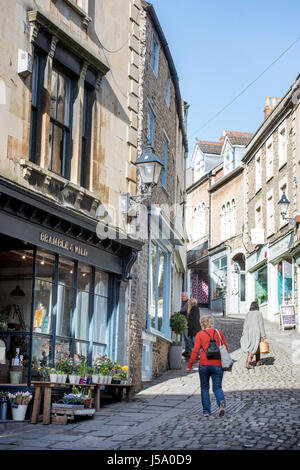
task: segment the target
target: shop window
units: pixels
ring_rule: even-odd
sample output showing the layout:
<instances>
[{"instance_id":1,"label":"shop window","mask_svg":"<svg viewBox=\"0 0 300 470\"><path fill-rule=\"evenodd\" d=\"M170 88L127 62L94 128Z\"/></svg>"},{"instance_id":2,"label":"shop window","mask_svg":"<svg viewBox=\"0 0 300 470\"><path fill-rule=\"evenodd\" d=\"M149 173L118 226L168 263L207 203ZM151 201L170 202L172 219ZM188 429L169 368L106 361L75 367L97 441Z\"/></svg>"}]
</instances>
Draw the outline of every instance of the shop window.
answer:
<instances>
[{"instance_id":1,"label":"shop window","mask_svg":"<svg viewBox=\"0 0 300 470\"><path fill-rule=\"evenodd\" d=\"M79 263L78 265L77 294L77 309L75 327L75 337L76 339L88 341L89 339L90 310L90 294L92 291L92 271L90 266Z\"/></svg>"},{"instance_id":2,"label":"shop window","mask_svg":"<svg viewBox=\"0 0 300 470\"><path fill-rule=\"evenodd\" d=\"M56 326L56 336L71 337L71 326L72 314L74 307L74 275L75 269L74 262L66 258L60 257L59 260L59 275L58 284L57 303Z\"/></svg>"},{"instance_id":3,"label":"shop window","mask_svg":"<svg viewBox=\"0 0 300 470\"><path fill-rule=\"evenodd\" d=\"M35 294L34 314L33 325L33 333L52 334L52 309L54 296L55 282L55 268L56 260L54 255L42 252L37 252L36 271Z\"/></svg>"},{"instance_id":4,"label":"shop window","mask_svg":"<svg viewBox=\"0 0 300 470\"><path fill-rule=\"evenodd\" d=\"M168 297L169 293L167 283L170 262L170 258L166 252L156 245L152 244L151 251L150 280L150 297L149 306L150 312L149 312L151 323L151 327L163 333L164 333L164 318L168 313L169 298Z\"/></svg>"},{"instance_id":5,"label":"shop window","mask_svg":"<svg viewBox=\"0 0 300 470\"><path fill-rule=\"evenodd\" d=\"M106 273L96 270L95 275L94 313L93 324L93 357L97 356L102 355L106 347L107 341L107 322L108 300L108 285L109 277Z\"/></svg>"},{"instance_id":6,"label":"shop window","mask_svg":"<svg viewBox=\"0 0 300 470\"><path fill-rule=\"evenodd\" d=\"M259 304L260 304L264 303L268 301L268 281L267 266L264 266L264 267L256 271L254 275L255 275L255 297L257 300Z\"/></svg>"},{"instance_id":7,"label":"shop window","mask_svg":"<svg viewBox=\"0 0 300 470\"><path fill-rule=\"evenodd\" d=\"M227 257L225 256L223 257L213 261L212 264L212 278L214 282L213 295L214 300L223 296L225 292L227 279Z\"/></svg>"},{"instance_id":8,"label":"shop window","mask_svg":"<svg viewBox=\"0 0 300 470\"><path fill-rule=\"evenodd\" d=\"M18 384L27 385L28 374L31 313L32 284L33 280L33 250L25 250L18 247L20 243L16 241L15 248L8 250L1 250L0 263L0 384Z\"/></svg>"},{"instance_id":9,"label":"shop window","mask_svg":"<svg viewBox=\"0 0 300 470\"><path fill-rule=\"evenodd\" d=\"M278 277L278 304L279 306L293 303L293 293L292 270L292 259L287 259L279 262L277 267Z\"/></svg>"}]
</instances>

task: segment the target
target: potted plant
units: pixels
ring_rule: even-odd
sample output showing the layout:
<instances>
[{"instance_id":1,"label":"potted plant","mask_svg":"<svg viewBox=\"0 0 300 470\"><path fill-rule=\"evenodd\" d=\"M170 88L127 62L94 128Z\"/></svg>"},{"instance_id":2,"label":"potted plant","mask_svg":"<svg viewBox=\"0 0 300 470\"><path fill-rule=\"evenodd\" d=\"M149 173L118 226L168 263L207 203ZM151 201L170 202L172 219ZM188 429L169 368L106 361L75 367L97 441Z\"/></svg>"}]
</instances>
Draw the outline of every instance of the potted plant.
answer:
<instances>
[{"instance_id":1,"label":"potted plant","mask_svg":"<svg viewBox=\"0 0 300 470\"><path fill-rule=\"evenodd\" d=\"M7 393L5 392L0 392L0 420L7 420L8 401Z\"/></svg>"},{"instance_id":2,"label":"potted plant","mask_svg":"<svg viewBox=\"0 0 300 470\"><path fill-rule=\"evenodd\" d=\"M65 383L66 383L67 378L68 374L72 372L72 361L69 356L70 355L65 353L61 353L57 355L55 363L55 366L59 376L58 378L58 382Z\"/></svg>"},{"instance_id":3,"label":"potted plant","mask_svg":"<svg viewBox=\"0 0 300 470\"><path fill-rule=\"evenodd\" d=\"M8 394L8 399L11 405L12 413L13 420L20 421L25 419L25 418L27 407L32 398L32 395L28 392L17 392L13 394L9 393Z\"/></svg>"},{"instance_id":4,"label":"potted plant","mask_svg":"<svg viewBox=\"0 0 300 470\"><path fill-rule=\"evenodd\" d=\"M42 367L37 367L37 370L39 374L42 378L42 381L46 382L51 381L50 378L50 370L54 370L49 366L40 366Z\"/></svg>"},{"instance_id":5,"label":"potted plant","mask_svg":"<svg viewBox=\"0 0 300 470\"><path fill-rule=\"evenodd\" d=\"M57 370L53 367L49 369L49 378L50 382L55 383L59 382L58 381L58 374Z\"/></svg>"},{"instance_id":6,"label":"potted plant","mask_svg":"<svg viewBox=\"0 0 300 470\"><path fill-rule=\"evenodd\" d=\"M126 366L121 367L121 373L120 371L121 379L121 383L124 384L128 384L128 379L127 375L128 371L128 366L124 365Z\"/></svg>"},{"instance_id":7,"label":"potted plant","mask_svg":"<svg viewBox=\"0 0 300 470\"><path fill-rule=\"evenodd\" d=\"M171 369L181 369L182 351L182 347L181 343L178 343L178 336L183 334L188 325L187 320L185 316L178 311L171 316L170 320L170 324L171 330L175 333L176 339L175 343L172 343L170 348L169 359Z\"/></svg>"},{"instance_id":8,"label":"potted plant","mask_svg":"<svg viewBox=\"0 0 300 470\"><path fill-rule=\"evenodd\" d=\"M120 384L121 382L121 373L122 369L120 365L119 365L117 361L113 364L113 367L110 373L110 374L112 377L111 383L114 384Z\"/></svg>"}]
</instances>

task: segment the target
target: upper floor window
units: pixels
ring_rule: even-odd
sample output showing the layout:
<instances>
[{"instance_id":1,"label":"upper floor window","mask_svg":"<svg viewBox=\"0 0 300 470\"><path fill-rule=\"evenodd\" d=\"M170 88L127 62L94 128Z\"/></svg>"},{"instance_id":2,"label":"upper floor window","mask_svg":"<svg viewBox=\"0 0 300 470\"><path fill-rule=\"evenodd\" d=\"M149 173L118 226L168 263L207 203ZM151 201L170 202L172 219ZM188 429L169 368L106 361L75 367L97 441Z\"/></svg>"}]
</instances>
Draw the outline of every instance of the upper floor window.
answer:
<instances>
[{"instance_id":1,"label":"upper floor window","mask_svg":"<svg viewBox=\"0 0 300 470\"><path fill-rule=\"evenodd\" d=\"M255 160L255 183L256 193L262 186L262 182L261 163L261 154L260 152L256 155Z\"/></svg>"},{"instance_id":2,"label":"upper floor window","mask_svg":"<svg viewBox=\"0 0 300 470\"><path fill-rule=\"evenodd\" d=\"M266 145L266 180L268 181L273 175L273 141L272 136L267 140Z\"/></svg>"},{"instance_id":3,"label":"upper floor window","mask_svg":"<svg viewBox=\"0 0 300 470\"><path fill-rule=\"evenodd\" d=\"M224 173L226 174L233 170L235 166L234 157L234 152L233 150L229 152L225 155L224 167L225 171Z\"/></svg>"},{"instance_id":4,"label":"upper floor window","mask_svg":"<svg viewBox=\"0 0 300 470\"><path fill-rule=\"evenodd\" d=\"M42 91L42 85L44 77L45 60L45 56L36 52L34 57L32 79L32 90L31 113L30 135L29 154L29 160L35 163L38 163L40 158L40 145L41 123L42 103L42 99L41 95Z\"/></svg>"},{"instance_id":5,"label":"upper floor window","mask_svg":"<svg viewBox=\"0 0 300 470\"><path fill-rule=\"evenodd\" d=\"M163 140L163 162L164 166L162 169L162 183L163 187L167 190L167 177L168 159L168 151L169 141L166 135L164 133Z\"/></svg>"},{"instance_id":6,"label":"upper floor window","mask_svg":"<svg viewBox=\"0 0 300 470\"><path fill-rule=\"evenodd\" d=\"M157 37L155 33L153 31L152 38L152 42L151 61L151 66L156 76L158 75L158 71L159 55L159 42Z\"/></svg>"},{"instance_id":7,"label":"upper floor window","mask_svg":"<svg viewBox=\"0 0 300 470\"><path fill-rule=\"evenodd\" d=\"M89 156L90 152L91 130L92 112L92 108L94 100L94 92L91 88L86 85L84 89L83 111L82 128L82 136L81 159L81 178L80 185L86 188L89 188L90 178L89 179L90 171L90 161Z\"/></svg>"},{"instance_id":8,"label":"upper floor window","mask_svg":"<svg viewBox=\"0 0 300 470\"><path fill-rule=\"evenodd\" d=\"M51 80L50 111L50 136L49 134L50 160L49 169L69 179L70 173L71 147L71 127L72 119L73 97L73 83L71 78L56 68L53 68Z\"/></svg>"},{"instance_id":9,"label":"upper floor window","mask_svg":"<svg viewBox=\"0 0 300 470\"><path fill-rule=\"evenodd\" d=\"M149 145L153 146L154 142L155 121L156 116L154 112L152 107L148 101L148 119L147 136Z\"/></svg>"},{"instance_id":10,"label":"upper floor window","mask_svg":"<svg viewBox=\"0 0 300 470\"><path fill-rule=\"evenodd\" d=\"M287 159L287 155L286 134L286 127L285 123L279 127L278 132L278 152L279 168L286 163Z\"/></svg>"},{"instance_id":11,"label":"upper floor window","mask_svg":"<svg viewBox=\"0 0 300 470\"><path fill-rule=\"evenodd\" d=\"M231 237L235 235L236 231L236 204L234 199L232 199L232 201L222 205L221 214L221 239L224 240Z\"/></svg>"},{"instance_id":12,"label":"upper floor window","mask_svg":"<svg viewBox=\"0 0 300 470\"><path fill-rule=\"evenodd\" d=\"M168 74L166 85L166 102L169 108L170 104L170 91L171 79L169 71Z\"/></svg>"}]
</instances>

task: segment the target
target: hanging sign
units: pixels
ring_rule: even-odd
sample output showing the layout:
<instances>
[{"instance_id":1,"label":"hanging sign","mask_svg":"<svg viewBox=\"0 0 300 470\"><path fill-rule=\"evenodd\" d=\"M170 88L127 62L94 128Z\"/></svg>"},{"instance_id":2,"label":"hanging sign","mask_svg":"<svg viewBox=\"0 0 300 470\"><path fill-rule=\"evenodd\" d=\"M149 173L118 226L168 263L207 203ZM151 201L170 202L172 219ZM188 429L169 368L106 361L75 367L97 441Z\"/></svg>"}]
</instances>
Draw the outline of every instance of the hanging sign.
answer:
<instances>
[{"instance_id":1,"label":"hanging sign","mask_svg":"<svg viewBox=\"0 0 300 470\"><path fill-rule=\"evenodd\" d=\"M295 305L290 304L292 305L284 305L280 306L281 323L282 331L286 327L296 326L295 315Z\"/></svg>"}]
</instances>

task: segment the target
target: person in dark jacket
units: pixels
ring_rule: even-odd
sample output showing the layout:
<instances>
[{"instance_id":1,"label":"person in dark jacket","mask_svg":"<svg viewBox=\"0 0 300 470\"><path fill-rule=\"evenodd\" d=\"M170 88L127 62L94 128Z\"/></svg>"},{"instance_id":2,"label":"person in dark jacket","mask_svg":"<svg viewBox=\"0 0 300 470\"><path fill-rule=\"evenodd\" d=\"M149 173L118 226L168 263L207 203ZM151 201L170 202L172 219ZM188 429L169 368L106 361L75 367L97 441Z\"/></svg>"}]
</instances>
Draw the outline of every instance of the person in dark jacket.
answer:
<instances>
[{"instance_id":1,"label":"person in dark jacket","mask_svg":"<svg viewBox=\"0 0 300 470\"><path fill-rule=\"evenodd\" d=\"M191 307L189 298L187 292L183 292L182 295L182 303L180 313L184 315L187 319L188 320L189 313ZM193 347L191 339L189 337L188 332L188 328L186 328L183 334L184 341L185 347L185 351L183 352L183 356L190 357Z\"/></svg>"},{"instance_id":2,"label":"person in dark jacket","mask_svg":"<svg viewBox=\"0 0 300 470\"><path fill-rule=\"evenodd\" d=\"M197 333L201 330L200 321L200 312L197 299L191 298L190 301L191 305L191 309L188 318L188 335L194 347L195 340Z\"/></svg>"}]
</instances>

